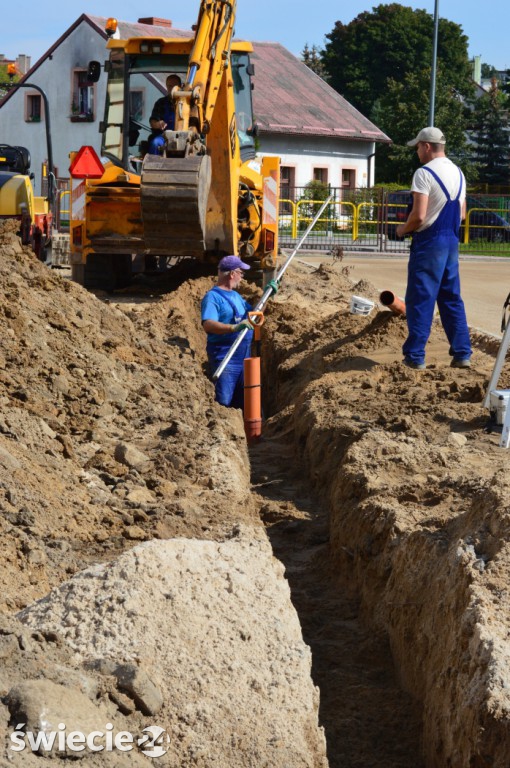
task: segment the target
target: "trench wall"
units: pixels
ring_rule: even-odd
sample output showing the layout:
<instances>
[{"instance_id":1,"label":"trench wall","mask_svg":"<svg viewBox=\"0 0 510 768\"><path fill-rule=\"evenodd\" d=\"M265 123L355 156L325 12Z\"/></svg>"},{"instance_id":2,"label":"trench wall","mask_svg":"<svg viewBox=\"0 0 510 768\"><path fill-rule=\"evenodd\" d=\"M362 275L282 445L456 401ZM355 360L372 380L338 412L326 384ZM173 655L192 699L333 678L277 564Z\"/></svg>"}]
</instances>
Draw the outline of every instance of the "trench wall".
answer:
<instances>
[{"instance_id":1,"label":"trench wall","mask_svg":"<svg viewBox=\"0 0 510 768\"><path fill-rule=\"evenodd\" d=\"M401 320L390 318L352 319L345 311L303 324L302 316L282 306L268 324L273 344L265 346L266 410L277 429L288 434L305 465L312 486L323 496L330 510L330 542L340 589L351 589L361 600L363 618L374 631L388 638L402 686L421 704L423 713L423 753L428 767L507 768L510 751L509 604L508 590L510 523L510 486L506 471L506 454L480 439L481 427L480 405L486 374L473 371L460 384L452 369L432 371L419 380L416 373L384 362L385 344L394 359L406 334Z\"/></svg>"}]
</instances>

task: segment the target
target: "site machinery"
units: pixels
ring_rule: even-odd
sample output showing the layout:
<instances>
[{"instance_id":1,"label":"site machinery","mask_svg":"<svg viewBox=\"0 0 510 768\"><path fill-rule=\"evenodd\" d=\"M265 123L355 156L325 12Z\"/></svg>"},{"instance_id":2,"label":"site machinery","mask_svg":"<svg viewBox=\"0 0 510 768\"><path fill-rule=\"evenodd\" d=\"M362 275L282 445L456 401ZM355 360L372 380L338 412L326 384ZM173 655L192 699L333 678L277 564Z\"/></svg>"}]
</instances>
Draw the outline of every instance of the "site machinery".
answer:
<instances>
[{"instance_id":1,"label":"site machinery","mask_svg":"<svg viewBox=\"0 0 510 768\"><path fill-rule=\"evenodd\" d=\"M271 277L276 266L279 183L279 157L256 157L256 130L252 107L252 77L254 70L250 61L251 43L233 40L236 0L202 1L193 34L188 37L136 37L123 40L112 36L107 44L110 54L105 66L107 77L105 116L102 123L101 168L97 178L73 178L71 200L71 261L73 278L85 286L110 290L129 283L134 273L165 268L186 257L215 264L225 254L235 253ZM182 86L174 86L171 96L175 110L175 128L164 132L165 144L161 155L148 154L152 103L146 103L150 84L162 87L170 72L181 76ZM97 80L101 69L98 62L89 63L89 79ZM108 20L107 31L115 30L115 20ZM71 176L75 156L71 153Z\"/></svg>"},{"instance_id":2,"label":"site machinery","mask_svg":"<svg viewBox=\"0 0 510 768\"><path fill-rule=\"evenodd\" d=\"M48 197L34 195L33 182L34 174L30 172L31 159L29 151L26 147L15 145L0 144L0 219L16 219L19 223L19 233L23 245L30 246L37 257L42 261L51 261L51 246L53 215Z\"/></svg>"}]
</instances>

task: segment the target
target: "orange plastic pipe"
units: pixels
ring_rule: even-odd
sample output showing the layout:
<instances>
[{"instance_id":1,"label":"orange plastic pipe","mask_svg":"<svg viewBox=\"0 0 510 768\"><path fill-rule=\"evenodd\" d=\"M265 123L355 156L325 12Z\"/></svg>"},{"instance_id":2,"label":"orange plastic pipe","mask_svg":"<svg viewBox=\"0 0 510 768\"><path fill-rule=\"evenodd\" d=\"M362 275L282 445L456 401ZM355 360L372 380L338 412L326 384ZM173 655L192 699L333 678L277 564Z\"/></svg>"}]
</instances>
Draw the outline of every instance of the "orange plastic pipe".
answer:
<instances>
[{"instance_id":1,"label":"orange plastic pipe","mask_svg":"<svg viewBox=\"0 0 510 768\"><path fill-rule=\"evenodd\" d=\"M244 359L244 424L246 437L249 444L255 442L261 437L262 431L261 386L261 380L260 357L252 357Z\"/></svg>"},{"instance_id":2,"label":"orange plastic pipe","mask_svg":"<svg viewBox=\"0 0 510 768\"><path fill-rule=\"evenodd\" d=\"M380 302L385 306L389 308L394 314L399 315L406 315L406 309L404 301L398 297L392 292L387 290L381 292L380 297Z\"/></svg>"}]
</instances>

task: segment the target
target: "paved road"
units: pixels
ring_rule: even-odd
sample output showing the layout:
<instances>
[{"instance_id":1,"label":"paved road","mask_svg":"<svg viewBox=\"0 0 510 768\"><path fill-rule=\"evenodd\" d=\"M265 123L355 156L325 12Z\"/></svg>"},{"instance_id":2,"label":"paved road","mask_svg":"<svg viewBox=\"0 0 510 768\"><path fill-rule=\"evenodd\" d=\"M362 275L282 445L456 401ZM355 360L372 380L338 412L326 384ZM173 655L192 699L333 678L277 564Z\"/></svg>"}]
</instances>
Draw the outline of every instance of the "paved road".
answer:
<instances>
[{"instance_id":1,"label":"paved road","mask_svg":"<svg viewBox=\"0 0 510 768\"><path fill-rule=\"evenodd\" d=\"M461 257L461 285L469 326L496 336L501 337L501 320L503 303L510 292L510 258L500 257ZM380 290L390 290L400 297L404 297L407 279L407 257L382 257L378 255L363 255L346 253L341 263L346 266L350 265L354 267L350 274L351 280L366 279ZM332 257L316 252L299 252L298 258L311 263L330 262Z\"/></svg>"}]
</instances>

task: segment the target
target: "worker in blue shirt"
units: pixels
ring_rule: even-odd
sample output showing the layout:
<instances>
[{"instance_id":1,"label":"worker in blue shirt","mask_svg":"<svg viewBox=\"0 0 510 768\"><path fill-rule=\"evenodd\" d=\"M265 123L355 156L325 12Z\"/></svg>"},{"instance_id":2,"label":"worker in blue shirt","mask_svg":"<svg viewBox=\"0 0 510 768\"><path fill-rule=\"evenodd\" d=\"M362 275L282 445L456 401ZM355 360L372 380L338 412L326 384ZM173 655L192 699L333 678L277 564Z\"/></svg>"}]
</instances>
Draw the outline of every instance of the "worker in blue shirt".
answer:
<instances>
[{"instance_id":1,"label":"worker in blue shirt","mask_svg":"<svg viewBox=\"0 0 510 768\"><path fill-rule=\"evenodd\" d=\"M171 94L174 87L181 87L182 84L179 76L175 74L169 74L166 80L167 95L160 98L155 102L149 122L153 133L149 136L149 154L160 154L160 148L164 146L165 142L163 134L164 130L174 130L175 126L175 109Z\"/></svg>"},{"instance_id":2,"label":"worker in blue shirt","mask_svg":"<svg viewBox=\"0 0 510 768\"><path fill-rule=\"evenodd\" d=\"M241 331L248 330L239 346L215 384L217 402L223 405L243 409L244 399L244 359L250 356L254 324L248 319L248 314L253 308L236 290L242 281L244 271L250 269L249 265L243 262L238 256L228 255L219 261L217 284L205 294L201 304L201 313L202 325L207 335L207 351L211 374L216 370L226 356Z\"/></svg>"}]
</instances>

